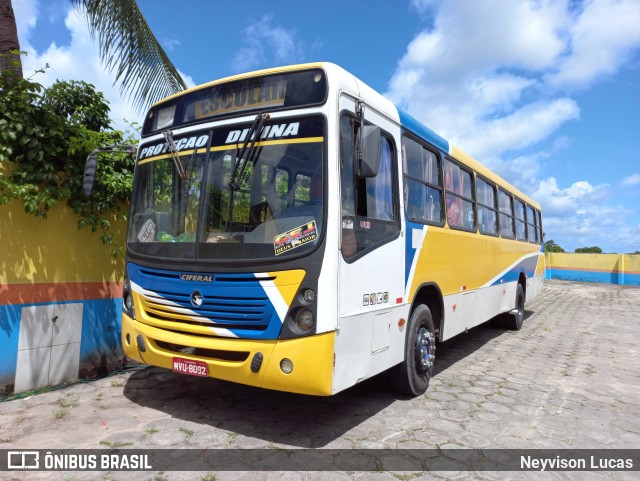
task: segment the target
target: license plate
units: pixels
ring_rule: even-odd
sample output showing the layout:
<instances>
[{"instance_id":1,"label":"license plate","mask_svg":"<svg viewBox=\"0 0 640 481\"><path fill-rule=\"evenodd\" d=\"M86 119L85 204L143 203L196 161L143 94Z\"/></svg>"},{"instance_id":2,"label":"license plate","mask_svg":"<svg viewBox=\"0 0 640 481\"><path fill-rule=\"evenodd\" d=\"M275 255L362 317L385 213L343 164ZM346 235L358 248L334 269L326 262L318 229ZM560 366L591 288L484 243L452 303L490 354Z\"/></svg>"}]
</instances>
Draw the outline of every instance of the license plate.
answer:
<instances>
[{"instance_id":1,"label":"license plate","mask_svg":"<svg viewBox=\"0 0 640 481\"><path fill-rule=\"evenodd\" d=\"M208 366L205 362L181 358L179 357L173 357L172 369L175 372L197 376L204 377L208 377Z\"/></svg>"}]
</instances>

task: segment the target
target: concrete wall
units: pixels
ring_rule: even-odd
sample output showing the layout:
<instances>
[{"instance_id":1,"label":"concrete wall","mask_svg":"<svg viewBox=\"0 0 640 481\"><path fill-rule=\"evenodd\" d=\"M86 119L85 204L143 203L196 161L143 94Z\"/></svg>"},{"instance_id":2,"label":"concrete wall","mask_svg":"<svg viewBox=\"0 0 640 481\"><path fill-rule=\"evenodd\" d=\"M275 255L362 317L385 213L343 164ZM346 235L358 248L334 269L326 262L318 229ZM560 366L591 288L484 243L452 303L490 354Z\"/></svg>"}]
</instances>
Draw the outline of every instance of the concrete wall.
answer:
<instances>
[{"instance_id":1,"label":"concrete wall","mask_svg":"<svg viewBox=\"0 0 640 481\"><path fill-rule=\"evenodd\" d=\"M577 281L633 285L640 286L640 255L610 254L586 254L564 253L545 253L546 265L545 278Z\"/></svg>"},{"instance_id":2,"label":"concrete wall","mask_svg":"<svg viewBox=\"0 0 640 481\"><path fill-rule=\"evenodd\" d=\"M46 220L25 214L20 203L14 202L0 208L0 394L15 393L107 372L121 364L120 331L123 261L122 255L115 261L100 240L98 234L77 228L78 216L65 206L51 210ZM123 243L126 227L123 223L112 223L116 242Z\"/></svg>"}]
</instances>

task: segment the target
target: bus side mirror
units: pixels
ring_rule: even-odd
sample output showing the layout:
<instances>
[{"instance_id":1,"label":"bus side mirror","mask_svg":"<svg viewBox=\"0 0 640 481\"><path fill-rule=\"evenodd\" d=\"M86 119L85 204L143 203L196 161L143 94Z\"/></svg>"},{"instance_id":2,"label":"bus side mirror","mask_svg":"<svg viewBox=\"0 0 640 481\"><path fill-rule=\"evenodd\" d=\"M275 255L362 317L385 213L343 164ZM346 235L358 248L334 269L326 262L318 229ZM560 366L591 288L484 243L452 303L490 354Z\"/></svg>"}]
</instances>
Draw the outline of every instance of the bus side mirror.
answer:
<instances>
[{"instance_id":1,"label":"bus side mirror","mask_svg":"<svg viewBox=\"0 0 640 481\"><path fill-rule=\"evenodd\" d=\"M357 176L368 178L377 176L380 158L380 147L381 131L379 127L371 125L365 125L360 128L358 135L359 139L358 145L359 151Z\"/></svg>"},{"instance_id":2,"label":"bus side mirror","mask_svg":"<svg viewBox=\"0 0 640 481\"><path fill-rule=\"evenodd\" d=\"M88 197L91 195L95 180L95 176L97 167L97 155L95 151L94 151L89 154L86 161L83 178L83 189L84 195Z\"/></svg>"}]
</instances>

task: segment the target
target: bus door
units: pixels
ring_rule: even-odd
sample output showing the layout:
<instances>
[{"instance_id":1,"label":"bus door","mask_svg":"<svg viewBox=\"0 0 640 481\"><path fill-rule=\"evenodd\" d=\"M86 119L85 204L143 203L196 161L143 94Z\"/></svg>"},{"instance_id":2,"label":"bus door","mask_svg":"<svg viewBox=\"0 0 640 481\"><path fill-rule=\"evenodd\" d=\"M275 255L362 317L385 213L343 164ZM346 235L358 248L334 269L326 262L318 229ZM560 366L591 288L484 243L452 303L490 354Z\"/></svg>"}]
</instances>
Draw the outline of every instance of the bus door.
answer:
<instances>
[{"instance_id":1,"label":"bus door","mask_svg":"<svg viewBox=\"0 0 640 481\"><path fill-rule=\"evenodd\" d=\"M352 97L342 96L340 102L340 155L341 235L339 258L339 321L336 346L335 384L340 385L344 382L350 385L385 369L403 360L403 333L399 331L398 320L401 316L404 290L404 241L401 237L398 172L398 149L400 134L399 128L372 108L364 107L365 126L379 127L377 145L377 166L361 166L357 159L359 145L370 140L359 141L363 115Z\"/></svg>"}]
</instances>

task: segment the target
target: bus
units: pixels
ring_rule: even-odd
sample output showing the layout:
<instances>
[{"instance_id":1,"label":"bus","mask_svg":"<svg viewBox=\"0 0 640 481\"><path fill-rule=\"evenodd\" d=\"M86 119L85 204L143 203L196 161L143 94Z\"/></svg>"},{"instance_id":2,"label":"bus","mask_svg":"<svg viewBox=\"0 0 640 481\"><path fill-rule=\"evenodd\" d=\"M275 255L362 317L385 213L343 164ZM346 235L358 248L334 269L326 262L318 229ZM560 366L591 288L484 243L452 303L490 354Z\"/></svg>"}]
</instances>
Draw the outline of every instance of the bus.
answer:
<instances>
[{"instance_id":1,"label":"bus","mask_svg":"<svg viewBox=\"0 0 640 481\"><path fill-rule=\"evenodd\" d=\"M130 359L189 375L215 378L263 388L312 395L332 395L388 370L390 384L406 395L424 394L433 372L437 344L495 317L516 331L523 325L525 302L535 298L542 288L544 265L541 205L340 67L330 63L312 63L258 71L222 79L181 92L153 105L144 119L137 155L127 237L121 337L124 352Z\"/></svg>"}]
</instances>

